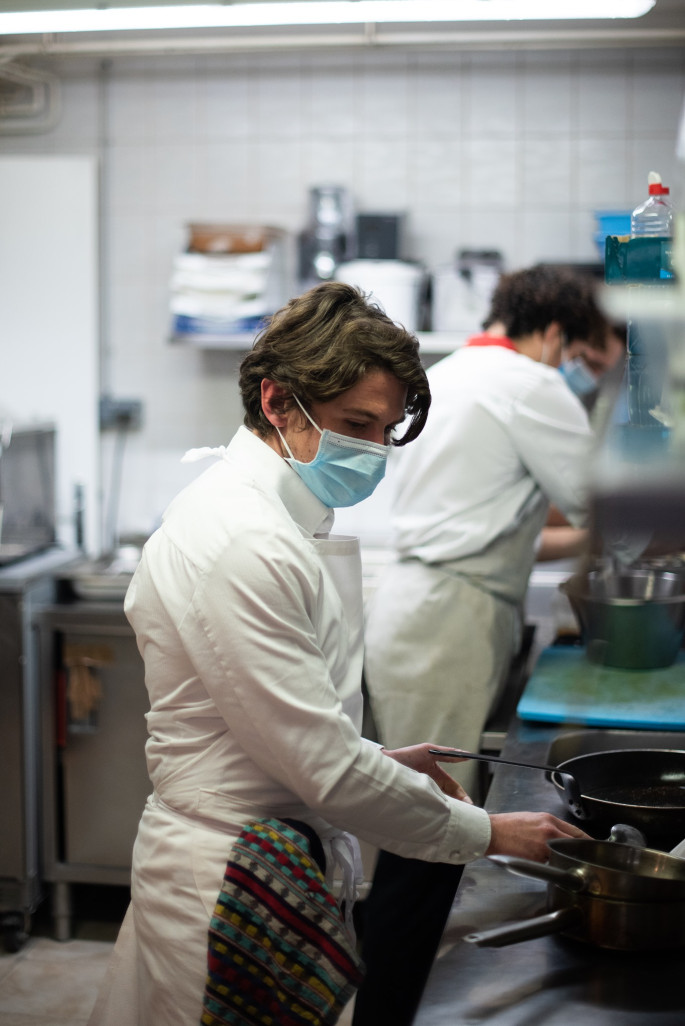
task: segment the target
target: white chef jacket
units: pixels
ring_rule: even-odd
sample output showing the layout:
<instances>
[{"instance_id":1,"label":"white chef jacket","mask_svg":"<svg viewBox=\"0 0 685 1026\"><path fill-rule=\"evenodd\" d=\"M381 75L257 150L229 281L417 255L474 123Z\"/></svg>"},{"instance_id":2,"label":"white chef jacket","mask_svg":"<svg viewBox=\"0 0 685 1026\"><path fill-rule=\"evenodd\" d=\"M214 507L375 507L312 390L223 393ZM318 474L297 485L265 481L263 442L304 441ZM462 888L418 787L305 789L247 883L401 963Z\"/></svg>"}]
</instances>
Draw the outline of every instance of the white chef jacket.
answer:
<instances>
[{"instance_id":1,"label":"white chef jacket","mask_svg":"<svg viewBox=\"0 0 685 1026\"><path fill-rule=\"evenodd\" d=\"M379 737L390 749L426 739L467 749L478 749L484 725L502 695L510 663L520 643L521 605L534 559L535 543L551 500L579 527L585 516L584 474L592 440L586 412L557 371L499 344L467 346L428 369L433 400L422 436L391 456L389 474L393 504L391 525L398 561L388 566L370 605L366 627L366 683ZM479 798L479 772L476 763L460 763L445 767L473 797Z\"/></svg>"},{"instance_id":2,"label":"white chef jacket","mask_svg":"<svg viewBox=\"0 0 685 1026\"><path fill-rule=\"evenodd\" d=\"M444 562L483 552L492 541L515 530L534 507L551 501L577 527L585 523L587 461L591 451L592 434L586 412L557 370L501 345L465 346L427 370L433 399L424 431L412 444L390 454L388 473L393 493L392 542L400 557L416 557L428 563Z\"/></svg>"},{"instance_id":3,"label":"white chef jacket","mask_svg":"<svg viewBox=\"0 0 685 1026\"><path fill-rule=\"evenodd\" d=\"M327 536L333 516L282 458L254 434L241 427L222 457L172 501L161 527L148 542L124 604L144 659L149 696L147 759L154 792L142 817L133 858L132 901L91 1026L178 1024L199 1021L206 965L207 928L232 842L245 822L268 814L308 821L326 838L335 827L407 857L461 863L482 855L490 841L489 817L482 810L446 797L428 777L409 770L360 737L361 632L354 623L354 594L343 595L335 560L356 560L356 606L362 610L358 541Z\"/></svg>"}]
</instances>

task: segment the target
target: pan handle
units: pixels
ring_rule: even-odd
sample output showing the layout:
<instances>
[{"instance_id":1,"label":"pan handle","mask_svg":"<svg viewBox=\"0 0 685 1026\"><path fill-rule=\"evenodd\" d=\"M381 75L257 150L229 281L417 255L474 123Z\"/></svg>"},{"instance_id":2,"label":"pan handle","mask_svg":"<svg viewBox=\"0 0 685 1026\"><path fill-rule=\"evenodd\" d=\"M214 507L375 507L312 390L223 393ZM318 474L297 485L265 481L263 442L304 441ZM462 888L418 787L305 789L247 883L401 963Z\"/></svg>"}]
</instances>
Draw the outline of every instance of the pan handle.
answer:
<instances>
[{"instance_id":1,"label":"pan handle","mask_svg":"<svg viewBox=\"0 0 685 1026\"><path fill-rule=\"evenodd\" d=\"M555 776L559 781L563 790L568 806L575 818L582 821L591 818L583 802L583 799L577 779L571 774L558 768L551 773L552 780Z\"/></svg>"},{"instance_id":2,"label":"pan handle","mask_svg":"<svg viewBox=\"0 0 685 1026\"><path fill-rule=\"evenodd\" d=\"M514 856L496 854L488 856L489 860L515 874L536 879L555 884L573 892L581 892L585 887L587 882L583 870L566 870Z\"/></svg>"},{"instance_id":3,"label":"pan handle","mask_svg":"<svg viewBox=\"0 0 685 1026\"><path fill-rule=\"evenodd\" d=\"M499 947L552 934L579 927L582 923L582 912L577 908L564 908L547 913L522 922L506 924L486 930L474 932L464 936L464 941L477 946Z\"/></svg>"}]
</instances>

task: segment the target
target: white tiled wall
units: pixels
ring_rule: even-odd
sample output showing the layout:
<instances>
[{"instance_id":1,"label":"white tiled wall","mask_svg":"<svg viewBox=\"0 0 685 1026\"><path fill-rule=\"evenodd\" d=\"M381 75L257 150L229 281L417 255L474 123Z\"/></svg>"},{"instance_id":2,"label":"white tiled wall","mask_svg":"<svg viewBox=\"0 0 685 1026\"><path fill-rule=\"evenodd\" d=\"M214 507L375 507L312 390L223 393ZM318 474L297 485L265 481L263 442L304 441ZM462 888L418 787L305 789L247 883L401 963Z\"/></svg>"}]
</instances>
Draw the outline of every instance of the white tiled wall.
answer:
<instances>
[{"instance_id":1,"label":"white tiled wall","mask_svg":"<svg viewBox=\"0 0 685 1026\"><path fill-rule=\"evenodd\" d=\"M236 353L202 353L168 343L167 284L173 255L185 244L185 223L196 220L269 222L297 232L305 223L309 187L327 181L348 186L359 210L396 210L408 213L407 255L435 266L450 260L459 247L500 248L510 269L541 259L595 260L593 209L634 207L644 196L647 172L655 168L670 183L677 206L683 202L685 170L675 162L675 137L685 89L685 52L681 49L574 52L375 52L120 59L101 65L81 57L57 66L64 88L64 115L56 130L42 136L0 136L1 153L97 153L102 174L102 385L117 396L142 398L146 414L143 431L131 437L126 451L120 529L149 531L174 491L197 470L177 465L186 446L225 442L240 421ZM103 449L104 482L110 451Z\"/></svg>"}]
</instances>

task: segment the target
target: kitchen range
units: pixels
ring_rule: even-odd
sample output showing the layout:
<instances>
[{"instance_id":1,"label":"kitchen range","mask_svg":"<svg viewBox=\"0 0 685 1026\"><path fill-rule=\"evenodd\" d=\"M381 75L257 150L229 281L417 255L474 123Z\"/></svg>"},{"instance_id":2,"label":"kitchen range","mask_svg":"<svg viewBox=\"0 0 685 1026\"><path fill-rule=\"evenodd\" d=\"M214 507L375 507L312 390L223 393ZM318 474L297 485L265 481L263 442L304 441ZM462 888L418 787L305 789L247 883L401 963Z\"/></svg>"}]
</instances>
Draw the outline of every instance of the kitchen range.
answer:
<instances>
[{"instance_id":1,"label":"kitchen range","mask_svg":"<svg viewBox=\"0 0 685 1026\"><path fill-rule=\"evenodd\" d=\"M514 1026L539 1022L555 1026L570 1026L580 1021L592 1026L681 1026L685 1013L685 998L682 987L685 953L681 934L679 946L669 945L666 928L673 914L671 900L664 901L661 913L663 950L612 950L587 937L583 941L557 933L524 940L530 920L549 910L545 883L509 872L489 859L480 859L465 870L444 940L452 945L435 963L415 1026L445 1026L458 1022ZM653 747L660 748L685 747L685 733L659 731L587 730L515 720L501 754L516 761L551 762L559 752ZM531 769L496 770L485 807L491 812L508 812L523 808L546 809L563 818L568 815L562 798L544 774ZM478 945L465 939L470 935L514 923L521 925L521 942L499 947ZM449 1016L439 1017L438 1008L449 1008ZM620 932L615 930L617 943L621 942Z\"/></svg>"}]
</instances>

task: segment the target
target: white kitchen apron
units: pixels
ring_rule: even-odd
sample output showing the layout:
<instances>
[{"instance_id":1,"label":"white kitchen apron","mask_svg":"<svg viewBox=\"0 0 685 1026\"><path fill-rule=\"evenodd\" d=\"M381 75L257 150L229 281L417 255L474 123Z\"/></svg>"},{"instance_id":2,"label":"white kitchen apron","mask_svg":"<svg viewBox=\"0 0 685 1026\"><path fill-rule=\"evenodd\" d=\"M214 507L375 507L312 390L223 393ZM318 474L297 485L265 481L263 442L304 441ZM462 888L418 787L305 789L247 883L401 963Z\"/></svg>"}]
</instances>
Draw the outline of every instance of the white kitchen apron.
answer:
<instances>
[{"instance_id":1,"label":"white kitchen apron","mask_svg":"<svg viewBox=\"0 0 685 1026\"><path fill-rule=\"evenodd\" d=\"M208 789L199 789L192 813L175 808L171 796L151 795L142 816L133 852L132 897L88 1026L195 1026L200 1020L207 969L208 927L224 877L228 855L244 824L272 816L308 822L321 838L327 863L326 881L331 886L334 874L343 881L339 900L346 899L348 921L362 869L357 840L327 824L298 801L286 807L248 802ZM349 632L349 657L334 675L343 706L359 729L362 716L361 688L363 619L359 539L327 537L314 539L312 543L344 605L340 628Z\"/></svg>"},{"instance_id":2,"label":"white kitchen apron","mask_svg":"<svg viewBox=\"0 0 685 1026\"><path fill-rule=\"evenodd\" d=\"M381 581L370 608L366 628L365 680L380 742L392 749L424 741L478 751L485 722L502 695L510 663L521 641L521 607L534 557L535 540L545 520L547 504L539 495L516 530L492 544L481 554L430 566L416 559L402 560L389 566ZM480 766L472 761L459 764L442 764L478 803Z\"/></svg>"},{"instance_id":3,"label":"white kitchen apron","mask_svg":"<svg viewBox=\"0 0 685 1026\"><path fill-rule=\"evenodd\" d=\"M343 609L344 622L339 627L347 631L348 641L346 661L348 665L339 668L340 674L338 679L344 677L344 684L337 684L337 691L342 701L344 710L360 732L362 723L363 705L361 682L363 667L364 621L360 543L357 537L331 535L313 539L313 545L328 578L340 597Z\"/></svg>"}]
</instances>

